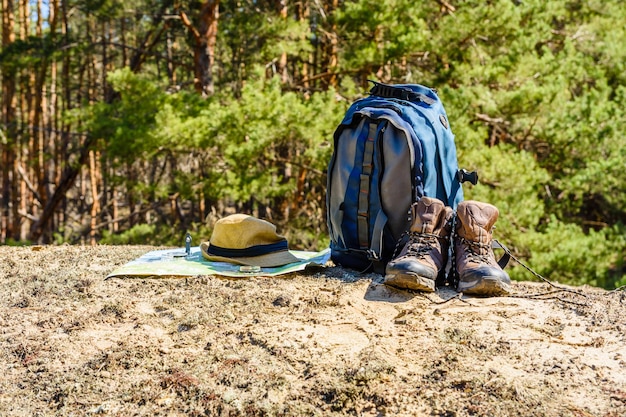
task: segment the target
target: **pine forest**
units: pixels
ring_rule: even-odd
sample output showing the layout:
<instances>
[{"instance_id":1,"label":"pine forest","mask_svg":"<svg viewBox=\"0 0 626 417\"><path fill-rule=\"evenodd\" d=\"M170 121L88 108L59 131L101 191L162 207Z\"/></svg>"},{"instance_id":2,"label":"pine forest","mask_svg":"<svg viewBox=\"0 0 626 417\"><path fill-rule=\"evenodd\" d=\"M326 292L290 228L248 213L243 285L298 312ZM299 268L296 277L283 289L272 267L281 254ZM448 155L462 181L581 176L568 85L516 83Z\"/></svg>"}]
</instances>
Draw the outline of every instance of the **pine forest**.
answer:
<instances>
[{"instance_id":1,"label":"pine forest","mask_svg":"<svg viewBox=\"0 0 626 417\"><path fill-rule=\"evenodd\" d=\"M368 93L371 80L387 83L419 83L436 89L445 106L456 141L460 167L479 172L478 185L464 184L465 198L489 202L501 211L494 236L509 247L515 256L547 279L576 285L587 284L612 289L626 284L626 10L621 0L208 0L1 0L2 29L0 51L1 118L0 123L0 244L140 244L181 246L188 231L196 244L209 238L214 220L239 211L271 220L294 249L321 250L329 244L325 208L326 172L333 145L333 133L350 103ZM534 274L515 262L508 271L515 280L534 280Z\"/></svg>"}]
</instances>

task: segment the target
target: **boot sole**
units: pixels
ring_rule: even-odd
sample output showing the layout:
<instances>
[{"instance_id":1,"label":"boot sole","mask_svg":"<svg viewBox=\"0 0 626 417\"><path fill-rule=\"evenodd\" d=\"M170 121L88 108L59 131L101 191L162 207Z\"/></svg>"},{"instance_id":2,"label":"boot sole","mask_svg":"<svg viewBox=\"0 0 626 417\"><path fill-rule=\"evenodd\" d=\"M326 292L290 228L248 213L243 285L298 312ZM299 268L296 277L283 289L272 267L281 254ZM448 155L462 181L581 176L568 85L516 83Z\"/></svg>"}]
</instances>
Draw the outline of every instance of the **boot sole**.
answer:
<instances>
[{"instance_id":1,"label":"boot sole","mask_svg":"<svg viewBox=\"0 0 626 417\"><path fill-rule=\"evenodd\" d=\"M407 273L405 274L401 274L385 275L384 284L390 286L402 289L406 289L424 292L435 292L435 281L431 279L419 276L414 274Z\"/></svg>"},{"instance_id":2,"label":"boot sole","mask_svg":"<svg viewBox=\"0 0 626 417\"><path fill-rule=\"evenodd\" d=\"M510 285L504 282L500 278L492 277L483 277L475 282L467 283L459 282L457 289L457 292L461 292L465 294L471 295L494 296L503 296L511 293L511 289Z\"/></svg>"}]
</instances>

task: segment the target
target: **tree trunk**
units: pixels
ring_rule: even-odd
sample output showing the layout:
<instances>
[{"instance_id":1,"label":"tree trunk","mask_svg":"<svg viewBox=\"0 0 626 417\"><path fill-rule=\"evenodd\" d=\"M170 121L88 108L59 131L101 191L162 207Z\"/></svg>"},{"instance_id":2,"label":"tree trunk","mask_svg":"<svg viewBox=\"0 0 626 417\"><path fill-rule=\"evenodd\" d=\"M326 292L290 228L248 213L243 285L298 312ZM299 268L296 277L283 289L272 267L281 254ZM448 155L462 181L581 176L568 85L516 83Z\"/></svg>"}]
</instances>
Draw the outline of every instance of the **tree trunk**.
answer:
<instances>
[{"instance_id":1,"label":"tree trunk","mask_svg":"<svg viewBox=\"0 0 626 417\"><path fill-rule=\"evenodd\" d=\"M45 167L45 181L44 188L46 201L50 198L52 191L51 184L56 180L56 173L55 169L60 161L54 158L58 155L57 148L59 129L59 123L60 113L57 109L58 105L57 81L58 79L58 66L56 61L52 61L50 71L50 100L49 105L44 112L44 126L48 136L48 140L46 144L47 153L52 156L51 160L46 163ZM58 229L58 223L53 216L51 223L51 229L54 230Z\"/></svg>"},{"instance_id":2,"label":"tree trunk","mask_svg":"<svg viewBox=\"0 0 626 417\"><path fill-rule=\"evenodd\" d=\"M90 183L92 202L90 214L90 245L95 246L97 242L96 237L98 218L100 207L98 195L99 170L96 161L96 155L94 151L89 151L89 169Z\"/></svg>"},{"instance_id":3,"label":"tree trunk","mask_svg":"<svg viewBox=\"0 0 626 417\"><path fill-rule=\"evenodd\" d=\"M2 195L0 219L0 243L5 243L8 237L12 236L12 217L10 209L12 203L16 203L17 197L12 194L12 182L15 178L13 169L15 156L16 122L15 118L16 112L15 106L16 80L16 75L14 70L7 71L5 70L1 72L2 80L2 122L4 130L0 130L0 150L2 166ZM3 48L10 46L15 40L15 23L13 3L11 0L2 0L2 44Z\"/></svg>"},{"instance_id":4,"label":"tree trunk","mask_svg":"<svg viewBox=\"0 0 626 417\"><path fill-rule=\"evenodd\" d=\"M68 152L71 137L67 131L63 139L62 160L64 161L60 177L52 194L46 202L40 214L32 225L30 231L30 240L37 242L45 241L50 237L45 234L49 229L51 222L58 207L64 200L68 191L73 187L82 168L88 161L89 152L96 141L92 136L76 135L78 143L84 138L83 142L79 144L80 151L75 161L70 162L70 156ZM70 102L71 90L69 72L70 59L64 64L65 92L67 102L67 106ZM93 58L87 55L84 60L87 71L87 85L91 86L95 85L92 73ZM77 89L77 96L76 101L80 103L82 99L83 74L84 68L81 68L78 72L79 85ZM58 1L52 1L51 6L51 14L53 11L55 17L58 13ZM67 10L64 5L63 12L64 29L67 35ZM92 33L91 22L86 22L88 36ZM55 27L56 17L51 22L51 28ZM92 98L92 91L89 91L88 100Z\"/></svg>"},{"instance_id":5,"label":"tree trunk","mask_svg":"<svg viewBox=\"0 0 626 417\"><path fill-rule=\"evenodd\" d=\"M310 85L309 78L313 75L311 71L312 65L309 64L314 62L314 54L312 51L309 55L308 60L305 60L302 64L300 72L300 79L306 95L310 90ZM308 2L304 2L296 5L296 17L299 21L310 22L310 11Z\"/></svg>"},{"instance_id":6,"label":"tree trunk","mask_svg":"<svg viewBox=\"0 0 626 417\"><path fill-rule=\"evenodd\" d=\"M173 43L171 31L168 31L166 38L166 55L167 61L166 65L168 78L170 87L176 87L176 74L173 59Z\"/></svg>"},{"instance_id":7,"label":"tree trunk","mask_svg":"<svg viewBox=\"0 0 626 417\"><path fill-rule=\"evenodd\" d=\"M146 58L160 39L165 29L161 22L168 6L168 2L163 2L160 9L156 14L153 20L152 27L146 33L130 59L129 66L132 72L139 72Z\"/></svg>"},{"instance_id":8,"label":"tree trunk","mask_svg":"<svg viewBox=\"0 0 626 417\"><path fill-rule=\"evenodd\" d=\"M202 4L198 21L198 25L194 26L185 13L181 11L180 16L183 23L193 35L195 40L194 51L194 84L196 91L204 97L214 94L214 85L212 73L214 61L215 48L217 37L219 14L219 0L208 0Z\"/></svg>"},{"instance_id":9,"label":"tree trunk","mask_svg":"<svg viewBox=\"0 0 626 417\"><path fill-rule=\"evenodd\" d=\"M338 7L338 0L330 0L330 8L327 13L331 18L330 26L328 34L327 33L328 41L326 56L326 66L325 71L329 74L328 81L328 86L336 88L338 84L336 71L338 66L338 45L337 26L335 20L334 14Z\"/></svg>"},{"instance_id":10,"label":"tree trunk","mask_svg":"<svg viewBox=\"0 0 626 417\"><path fill-rule=\"evenodd\" d=\"M289 74L287 66L288 62L287 52L282 52L279 62L278 70L281 77L281 82L284 84L288 83L289 79ZM280 0L280 15L282 19L286 20L288 15L287 0Z\"/></svg>"},{"instance_id":11,"label":"tree trunk","mask_svg":"<svg viewBox=\"0 0 626 417\"><path fill-rule=\"evenodd\" d=\"M32 157L36 162L36 168L35 168L38 187L38 193L43 200L44 205L47 197L46 185L49 181L46 171L45 162L45 156L47 152L47 148L45 142L45 130L42 124L42 119L46 103L45 85L49 59L45 54L41 60L38 64L33 92L35 98L33 108L33 117L31 121L33 132L33 153ZM51 1L49 4L49 17L48 21L50 37L50 42L54 42L56 31L56 25L58 10L58 1ZM37 5L37 20L36 33L39 38L43 37L42 26L42 1L38 0Z\"/></svg>"}]
</instances>

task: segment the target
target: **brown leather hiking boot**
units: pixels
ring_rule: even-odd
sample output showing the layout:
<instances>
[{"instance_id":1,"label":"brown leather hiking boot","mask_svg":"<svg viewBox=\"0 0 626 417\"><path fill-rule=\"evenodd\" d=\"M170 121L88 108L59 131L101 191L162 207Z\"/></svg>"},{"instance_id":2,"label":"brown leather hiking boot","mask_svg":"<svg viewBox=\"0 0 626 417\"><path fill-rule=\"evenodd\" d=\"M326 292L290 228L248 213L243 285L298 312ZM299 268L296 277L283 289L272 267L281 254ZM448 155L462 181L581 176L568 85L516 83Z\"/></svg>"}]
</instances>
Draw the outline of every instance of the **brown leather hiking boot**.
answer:
<instances>
[{"instance_id":1,"label":"brown leather hiking boot","mask_svg":"<svg viewBox=\"0 0 626 417\"><path fill-rule=\"evenodd\" d=\"M435 288L437 278L445 273L451 228L451 221L453 212L451 208L445 206L443 202L437 199L427 197L423 197L412 205L412 222L409 232L409 239L398 255L387 264L384 283L398 288L432 292Z\"/></svg>"},{"instance_id":2,"label":"brown leather hiking boot","mask_svg":"<svg viewBox=\"0 0 626 417\"><path fill-rule=\"evenodd\" d=\"M458 279L457 291L462 293L488 296L506 295L510 292L510 278L497 262L492 247L492 229L499 215L498 209L491 204L474 201L463 201L458 205L457 210L454 243L454 262Z\"/></svg>"}]
</instances>

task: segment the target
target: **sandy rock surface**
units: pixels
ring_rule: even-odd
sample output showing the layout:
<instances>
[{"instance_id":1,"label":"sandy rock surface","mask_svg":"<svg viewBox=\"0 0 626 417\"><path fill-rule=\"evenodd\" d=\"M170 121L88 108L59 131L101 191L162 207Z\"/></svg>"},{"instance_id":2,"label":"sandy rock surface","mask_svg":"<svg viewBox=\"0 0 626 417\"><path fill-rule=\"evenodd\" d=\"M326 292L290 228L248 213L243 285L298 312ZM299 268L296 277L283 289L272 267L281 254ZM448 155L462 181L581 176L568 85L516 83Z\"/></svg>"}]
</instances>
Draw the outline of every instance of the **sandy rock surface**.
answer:
<instances>
[{"instance_id":1,"label":"sandy rock surface","mask_svg":"<svg viewBox=\"0 0 626 417\"><path fill-rule=\"evenodd\" d=\"M199 276L186 279L106 279L107 273L154 248L144 246L52 247L0 247L0 416L138 415L187 416L587 416L626 416L626 294L587 287L558 291L544 283L514 283L515 296L494 298L460 297L448 287L428 295L393 290L383 285L381 275L359 275L332 265L278 278L225 279L213 276Z\"/></svg>"}]
</instances>

